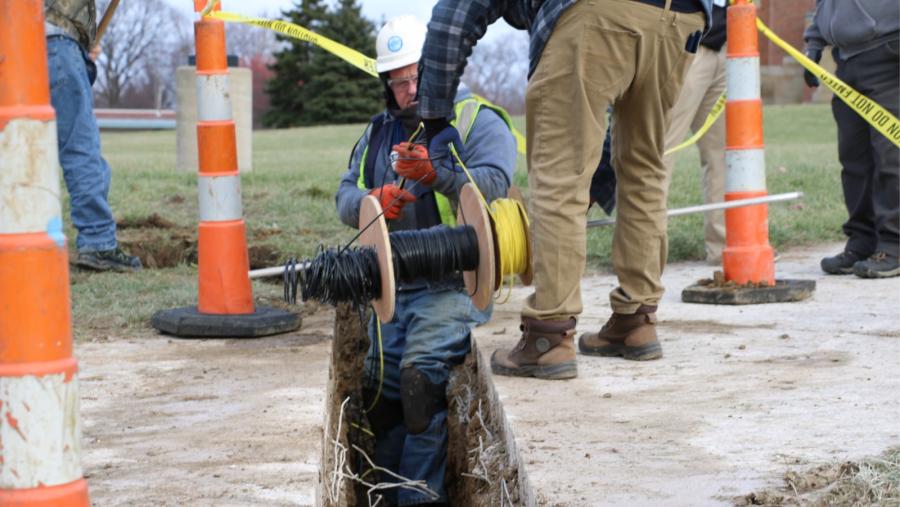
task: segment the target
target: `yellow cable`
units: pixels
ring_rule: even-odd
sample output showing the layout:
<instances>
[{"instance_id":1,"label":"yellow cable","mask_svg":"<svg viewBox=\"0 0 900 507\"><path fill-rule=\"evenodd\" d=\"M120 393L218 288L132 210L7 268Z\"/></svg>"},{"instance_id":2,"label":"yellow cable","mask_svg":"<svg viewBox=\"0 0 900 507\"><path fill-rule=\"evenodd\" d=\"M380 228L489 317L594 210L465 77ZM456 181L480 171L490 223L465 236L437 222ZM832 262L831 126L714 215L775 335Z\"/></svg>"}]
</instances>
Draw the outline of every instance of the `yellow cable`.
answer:
<instances>
[{"instance_id":1,"label":"yellow cable","mask_svg":"<svg viewBox=\"0 0 900 507\"><path fill-rule=\"evenodd\" d=\"M351 423L351 426L365 433L370 436L375 437L374 433L369 430L368 429L361 426L356 423Z\"/></svg>"},{"instance_id":2,"label":"yellow cable","mask_svg":"<svg viewBox=\"0 0 900 507\"><path fill-rule=\"evenodd\" d=\"M496 199L491 205L495 226L497 242L497 255L503 286L508 282L508 290L505 298L500 304L506 303L510 298L514 282L514 277L525 272L528 267L528 255L525 229L528 225L524 208L520 202L515 199Z\"/></svg>"},{"instance_id":3,"label":"yellow cable","mask_svg":"<svg viewBox=\"0 0 900 507\"><path fill-rule=\"evenodd\" d=\"M528 251L526 241L527 237L526 229L529 225L526 211L519 201L512 199L504 198L496 199L489 205L455 148L451 144L451 152L473 186L476 192L492 219L496 233L497 244L495 245L496 255L499 260L499 270L503 284L509 283L506 298L498 304L506 303L510 298L514 282L514 276L524 273L528 268Z\"/></svg>"},{"instance_id":4,"label":"yellow cable","mask_svg":"<svg viewBox=\"0 0 900 507\"><path fill-rule=\"evenodd\" d=\"M365 413L369 413L375 406L379 400L382 389L384 377L384 358L382 337L380 320L375 315L377 335L377 340L379 356L379 381L376 395L369 407L365 411Z\"/></svg>"}]
</instances>

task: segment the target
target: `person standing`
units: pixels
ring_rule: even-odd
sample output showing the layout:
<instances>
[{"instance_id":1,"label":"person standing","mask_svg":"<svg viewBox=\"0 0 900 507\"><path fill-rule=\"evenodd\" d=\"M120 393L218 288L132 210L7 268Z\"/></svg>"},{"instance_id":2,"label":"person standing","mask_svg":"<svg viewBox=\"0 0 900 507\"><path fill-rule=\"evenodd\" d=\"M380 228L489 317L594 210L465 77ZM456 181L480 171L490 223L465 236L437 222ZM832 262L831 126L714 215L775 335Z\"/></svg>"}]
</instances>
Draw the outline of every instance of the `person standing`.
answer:
<instances>
[{"instance_id":1,"label":"person standing","mask_svg":"<svg viewBox=\"0 0 900 507\"><path fill-rule=\"evenodd\" d=\"M364 402L376 441L375 463L407 479L424 481L437 497L410 489L386 490L388 505L448 505L444 482L447 457L447 384L452 366L461 363L470 349L470 329L489 320L490 312L475 309L458 273L438 282L414 281L398 285L394 318L390 322L379 323L374 315L368 331L371 344L364 368ZM344 224L357 228L361 202L369 194L380 200L390 231L426 229L438 225L454 225L460 188L469 180L452 158L433 155L425 145L407 142L421 122L416 110L417 70L427 27L413 16L400 16L387 22L376 38L376 67L385 89L386 110L374 117L352 151L349 167L336 194L337 213ZM453 124L459 129L463 143L462 159L487 201L506 196L517 160L516 144L506 112L471 95L466 89L460 89L455 96ZM394 482L394 477L382 476L381 481Z\"/></svg>"},{"instance_id":2,"label":"person standing","mask_svg":"<svg viewBox=\"0 0 900 507\"><path fill-rule=\"evenodd\" d=\"M671 113L671 123L666 134L665 151L670 150L684 141L688 134L697 132L703 125L712 108L725 91L726 87L726 22L727 0L713 0L712 21L710 29L701 39L700 46L688 71L678 99ZM699 150L705 203L715 203L724 201L725 187L725 120L722 114L696 143ZM706 212L704 216L704 234L706 259L709 264L721 265L725 238L724 210ZM665 155L664 162L670 178L674 169L675 153Z\"/></svg>"},{"instance_id":3,"label":"person standing","mask_svg":"<svg viewBox=\"0 0 900 507\"><path fill-rule=\"evenodd\" d=\"M94 0L44 0L45 24L51 98L51 102L56 114L59 156L65 182L70 195L71 220L78 232L76 240L77 256L74 265L88 269L102 271L136 271L142 268L139 258L127 254L119 248L116 236L116 224L108 202L111 174L110 167L101 155L99 130L94 116L92 86L96 76L96 66L89 54L96 46L96 8Z\"/></svg>"},{"instance_id":4,"label":"person standing","mask_svg":"<svg viewBox=\"0 0 900 507\"><path fill-rule=\"evenodd\" d=\"M439 0L433 11L420 69L419 111L424 120L431 153L447 152L449 143L460 144L457 131L449 124L455 87L475 43L485 34L487 26L502 16L511 26L530 31L530 61L526 108L531 227L534 241L534 292L526 299L522 311L521 338L513 349L496 350L490 362L495 374L565 380L578 375L574 339L577 316L582 312L580 284L586 261L586 216L591 178L601 158L608 109L612 105L612 154L617 183L616 198L618 213L613 242L613 263L620 285L609 294L613 315L599 332L582 335L578 346L583 353L640 360L662 357L655 326L657 305L663 292L661 276L667 253L666 220L667 173L661 160L670 111L678 96L683 77L709 18L712 0L495 0L491 1Z\"/></svg>"},{"instance_id":5,"label":"person standing","mask_svg":"<svg viewBox=\"0 0 900 507\"><path fill-rule=\"evenodd\" d=\"M847 238L843 253L821 259L821 268L828 274L855 274L862 278L882 278L900 276L900 240L900 149L868 123L840 98L832 97L832 110L838 132L838 153L842 168L841 176L844 199L849 216L842 228ZM896 116L900 107L900 8L895 0L869 0L862 2L839 0L818 0L814 18L804 35L807 56L818 64L825 46L830 46L837 65L837 77ZM805 71L804 80L809 87L818 87L818 80L810 71Z\"/></svg>"}]
</instances>

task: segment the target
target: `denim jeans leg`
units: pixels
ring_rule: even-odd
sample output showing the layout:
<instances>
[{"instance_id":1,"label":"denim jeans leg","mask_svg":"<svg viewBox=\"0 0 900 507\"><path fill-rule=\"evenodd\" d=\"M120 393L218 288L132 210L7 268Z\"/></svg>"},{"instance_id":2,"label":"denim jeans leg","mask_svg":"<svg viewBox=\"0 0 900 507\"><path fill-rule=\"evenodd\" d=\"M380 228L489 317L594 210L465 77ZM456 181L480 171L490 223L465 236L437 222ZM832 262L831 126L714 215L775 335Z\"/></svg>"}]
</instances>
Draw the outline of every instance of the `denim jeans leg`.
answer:
<instances>
[{"instance_id":1,"label":"denim jeans leg","mask_svg":"<svg viewBox=\"0 0 900 507\"><path fill-rule=\"evenodd\" d=\"M110 250L116 248L116 226L108 202L111 173L109 166L101 155L99 132L93 112L93 100L86 62L87 55L77 42L65 36L52 36L47 38L48 63L50 78L51 101L56 113L58 136L59 158L67 188L69 192L72 222L78 232L76 243L77 249L82 252Z\"/></svg>"},{"instance_id":2,"label":"denim jeans leg","mask_svg":"<svg viewBox=\"0 0 900 507\"><path fill-rule=\"evenodd\" d=\"M439 495L438 499L410 488L403 488L398 491L398 502L399 506L437 501L448 501L444 485L447 456L447 409L433 415L427 430L418 434L407 434L404 444L399 474L404 477L425 481L430 489Z\"/></svg>"},{"instance_id":3,"label":"denim jeans leg","mask_svg":"<svg viewBox=\"0 0 900 507\"><path fill-rule=\"evenodd\" d=\"M463 291L456 290L417 291L408 303L407 310L409 314L406 341L401 368L414 367L424 373L432 384L441 384L447 382L452 365L461 363L470 349L470 330L490 317L490 309L480 312L473 307L471 300ZM433 415L426 430L418 434L408 434L404 443L403 456L400 466L400 474L407 477L426 481L429 487L438 494L441 500L446 500L444 477L446 467L448 438L447 410L442 410ZM404 489L399 492L399 505L436 500L420 492Z\"/></svg>"}]
</instances>

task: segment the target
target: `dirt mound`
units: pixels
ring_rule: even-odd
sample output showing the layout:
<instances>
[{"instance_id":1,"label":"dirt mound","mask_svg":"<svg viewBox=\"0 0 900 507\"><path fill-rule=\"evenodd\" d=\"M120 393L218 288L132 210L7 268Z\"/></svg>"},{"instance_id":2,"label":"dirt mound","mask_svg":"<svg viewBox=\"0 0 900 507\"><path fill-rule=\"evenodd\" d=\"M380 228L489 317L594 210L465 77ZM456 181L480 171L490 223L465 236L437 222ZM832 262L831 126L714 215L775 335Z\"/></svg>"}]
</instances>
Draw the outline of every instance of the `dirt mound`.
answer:
<instances>
[{"instance_id":1,"label":"dirt mound","mask_svg":"<svg viewBox=\"0 0 900 507\"><path fill-rule=\"evenodd\" d=\"M139 257L144 267L150 269L170 268L183 264L193 264L197 262L197 228L180 226L156 213L143 217L131 217L117 222L119 242L124 250ZM250 269L256 269L278 265L283 255L276 249L267 245L253 245L248 248ZM264 234L264 238L273 234Z\"/></svg>"},{"instance_id":2,"label":"dirt mound","mask_svg":"<svg viewBox=\"0 0 900 507\"><path fill-rule=\"evenodd\" d=\"M162 217L158 213L154 213L145 217L131 217L117 221L117 229L145 229L150 228L173 229L178 227L176 224Z\"/></svg>"},{"instance_id":3,"label":"dirt mound","mask_svg":"<svg viewBox=\"0 0 900 507\"><path fill-rule=\"evenodd\" d=\"M819 466L805 471L790 471L784 474L785 487L779 489L756 492L734 499L737 506L761 505L766 506L821 506L825 507L851 505L900 505L900 446L889 450L879 457L866 459L860 462L841 462Z\"/></svg>"}]
</instances>

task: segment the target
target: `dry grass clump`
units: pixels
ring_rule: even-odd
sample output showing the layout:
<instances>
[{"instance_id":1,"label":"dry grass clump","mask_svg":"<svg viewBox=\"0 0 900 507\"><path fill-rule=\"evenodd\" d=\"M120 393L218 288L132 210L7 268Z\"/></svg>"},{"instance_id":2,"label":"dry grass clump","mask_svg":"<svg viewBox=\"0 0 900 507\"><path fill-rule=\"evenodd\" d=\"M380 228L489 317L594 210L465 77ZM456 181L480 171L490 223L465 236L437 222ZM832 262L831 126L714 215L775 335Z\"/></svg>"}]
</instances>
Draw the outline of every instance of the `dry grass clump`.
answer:
<instances>
[{"instance_id":1,"label":"dry grass clump","mask_svg":"<svg viewBox=\"0 0 900 507\"><path fill-rule=\"evenodd\" d=\"M888 450L880 456L866 459L859 462L844 462L824 465L802 472L790 471L785 474L784 479L786 486L782 489L757 492L738 498L736 505L789 506L820 506L824 507L839 506L900 506L900 447L895 447Z\"/></svg>"}]
</instances>

